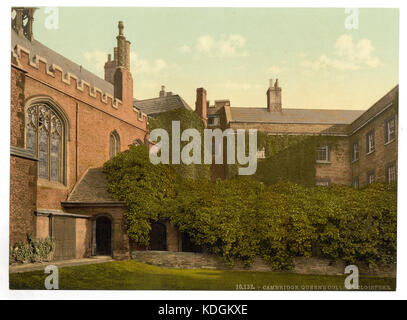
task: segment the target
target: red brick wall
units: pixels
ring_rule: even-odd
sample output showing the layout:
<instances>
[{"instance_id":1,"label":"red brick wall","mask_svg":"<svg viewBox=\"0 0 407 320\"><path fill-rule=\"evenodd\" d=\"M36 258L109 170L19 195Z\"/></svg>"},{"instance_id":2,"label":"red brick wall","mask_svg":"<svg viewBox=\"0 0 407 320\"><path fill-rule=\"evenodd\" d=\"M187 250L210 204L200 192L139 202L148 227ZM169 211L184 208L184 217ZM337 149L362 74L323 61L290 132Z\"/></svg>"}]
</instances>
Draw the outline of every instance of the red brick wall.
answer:
<instances>
[{"instance_id":1,"label":"red brick wall","mask_svg":"<svg viewBox=\"0 0 407 320\"><path fill-rule=\"evenodd\" d=\"M24 97L25 77L24 72L14 67L11 67L11 113L10 136L10 142L11 146L24 147L24 102L25 98Z\"/></svg>"},{"instance_id":2,"label":"red brick wall","mask_svg":"<svg viewBox=\"0 0 407 320\"><path fill-rule=\"evenodd\" d=\"M338 140L336 145L331 147L330 163L316 163L316 180L321 179L329 179L330 183L337 184L341 184L350 185L351 181L350 154L348 138L343 138Z\"/></svg>"},{"instance_id":3,"label":"red brick wall","mask_svg":"<svg viewBox=\"0 0 407 320\"><path fill-rule=\"evenodd\" d=\"M97 216L104 215L108 216L111 220L112 224L112 256L116 259L127 259L130 255L130 246L124 216L124 207L70 207L65 210L71 213L73 213L90 216L92 218L86 220L87 222L79 221L86 219L76 218L77 222L76 226L80 228L77 232L77 252L76 254L77 258L85 256L90 256L92 252L92 247L94 240L91 236L94 234L93 225ZM80 235L80 233L86 229L86 235Z\"/></svg>"},{"instance_id":4,"label":"red brick wall","mask_svg":"<svg viewBox=\"0 0 407 320\"><path fill-rule=\"evenodd\" d=\"M10 245L18 241L25 241L27 233L35 234L35 218L34 213L36 206L36 195L37 163L33 160L11 155L10 158ZM23 148L24 142L24 93L25 79L24 72L12 66L11 71L11 120L11 146Z\"/></svg>"},{"instance_id":5,"label":"red brick wall","mask_svg":"<svg viewBox=\"0 0 407 320\"><path fill-rule=\"evenodd\" d=\"M109 135L115 129L120 137L121 150L125 151L136 138L143 140L146 132L146 117L139 118L139 113L133 110L132 102L130 98L129 88L125 86L123 90L126 90L126 104L119 103L116 109L112 105L112 101L108 98L108 103L102 103L100 92L96 91L96 97L89 96L89 87L84 84L83 92L76 88L76 80L71 77L71 84L64 83L61 79L62 75L59 69L55 70L55 76L48 75L45 70L45 64L40 61L37 69L28 64L28 56L21 50L21 62L28 72L25 83L25 102L35 97L49 97L64 110L69 120L70 127L69 134L70 138L66 145L67 155L67 185L42 180L38 181L37 207L43 209L61 209L60 202L65 200L77 181L86 171L90 167L99 167L109 159ZM18 130L11 128L17 132L23 132L24 128ZM131 76L130 72L125 76Z\"/></svg>"},{"instance_id":6,"label":"red brick wall","mask_svg":"<svg viewBox=\"0 0 407 320\"><path fill-rule=\"evenodd\" d=\"M10 244L14 244L15 242L27 240L26 239L27 232L35 236L35 217L34 212L36 208L36 188L37 169L35 161L14 156L11 156L10 163Z\"/></svg>"},{"instance_id":7,"label":"red brick wall","mask_svg":"<svg viewBox=\"0 0 407 320\"><path fill-rule=\"evenodd\" d=\"M76 258L80 258L89 256L91 255L90 240L91 242L90 235L92 234L91 223L90 219L80 218L76 218Z\"/></svg>"}]
</instances>

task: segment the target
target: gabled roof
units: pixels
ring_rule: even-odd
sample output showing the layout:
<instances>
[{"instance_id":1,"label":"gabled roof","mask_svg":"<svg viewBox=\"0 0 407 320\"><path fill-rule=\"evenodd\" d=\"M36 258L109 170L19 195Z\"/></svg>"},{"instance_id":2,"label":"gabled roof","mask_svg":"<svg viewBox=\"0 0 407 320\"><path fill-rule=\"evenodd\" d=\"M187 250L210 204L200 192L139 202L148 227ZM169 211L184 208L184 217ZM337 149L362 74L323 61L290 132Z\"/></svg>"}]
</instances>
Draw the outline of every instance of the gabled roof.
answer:
<instances>
[{"instance_id":1,"label":"gabled roof","mask_svg":"<svg viewBox=\"0 0 407 320\"><path fill-rule=\"evenodd\" d=\"M12 28L11 33L11 48L14 49L18 45L19 45L30 51L30 58L33 58L36 54L46 59L49 66L53 64L57 65L62 68L65 73L69 72L75 75L79 80L83 80L87 82L92 86L96 87L100 89L104 92L113 96L114 92L114 88L112 84L101 78L79 65L75 63L44 45L36 40L30 41L27 38L18 36L18 35Z\"/></svg>"},{"instance_id":2,"label":"gabled roof","mask_svg":"<svg viewBox=\"0 0 407 320\"><path fill-rule=\"evenodd\" d=\"M175 94L176 95L170 95L163 97L141 100L134 100L133 105L138 109L145 113L149 116L153 116L162 113L181 108L184 108L188 110L193 110L179 95Z\"/></svg>"},{"instance_id":3,"label":"gabled roof","mask_svg":"<svg viewBox=\"0 0 407 320\"><path fill-rule=\"evenodd\" d=\"M385 95L381 98L367 110L351 124L350 129L350 133L352 133L369 122L386 109L393 104L398 97L399 85L397 85Z\"/></svg>"},{"instance_id":4,"label":"gabled roof","mask_svg":"<svg viewBox=\"0 0 407 320\"><path fill-rule=\"evenodd\" d=\"M67 202L70 203L117 203L117 201L109 194L108 189L108 183L105 175L103 172L103 168L90 168L83 177L77 184L69 196Z\"/></svg>"},{"instance_id":5,"label":"gabled roof","mask_svg":"<svg viewBox=\"0 0 407 320\"><path fill-rule=\"evenodd\" d=\"M340 110L318 109L283 109L282 112L271 112L266 108L260 108L248 107L244 108L236 107L230 107L231 115L231 122L265 123L296 124L350 124L364 112L363 110Z\"/></svg>"}]
</instances>

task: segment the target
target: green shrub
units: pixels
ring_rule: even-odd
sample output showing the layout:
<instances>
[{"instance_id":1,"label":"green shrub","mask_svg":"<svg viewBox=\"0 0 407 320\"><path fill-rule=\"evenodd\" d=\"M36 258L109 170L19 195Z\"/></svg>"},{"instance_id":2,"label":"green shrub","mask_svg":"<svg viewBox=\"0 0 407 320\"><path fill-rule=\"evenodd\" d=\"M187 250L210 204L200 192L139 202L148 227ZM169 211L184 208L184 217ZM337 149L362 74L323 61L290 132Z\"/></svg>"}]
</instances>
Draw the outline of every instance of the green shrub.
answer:
<instances>
[{"instance_id":1,"label":"green shrub","mask_svg":"<svg viewBox=\"0 0 407 320\"><path fill-rule=\"evenodd\" d=\"M37 239L33 238L28 233L26 242L19 242L10 247L9 254L9 262L11 263L15 262L22 263L29 263L45 261L49 260L54 249L54 244L53 240L48 237L45 239Z\"/></svg>"},{"instance_id":2,"label":"green shrub","mask_svg":"<svg viewBox=\"0 0 407 320\"><path fill-rule=\"evenodd\" d=\"M394 263L396 258L396 234L397 196L396 187L377 183L359 190L349 186L334 185L327 187L309 187L289 182L279 182L267 185L251 177L240 177L215 182L204 179L183 178L169 165L154 165L149 162L147 147L139 146L122 153L105 164L105 171L108 177L110 191L116 199L125 201L128 208L126 214L129 236L141 245L149 245L150 222L159 219L168 219L181 231L187 233L192 241L223 257L232 264L237 259L249 264L259 255L265 258L275 269L291 269L294 258L300 256L309 257L316 254L333 260L343 260L348 263L363 262L372 265L379 263Z\"/></svg>"}]
</instances>

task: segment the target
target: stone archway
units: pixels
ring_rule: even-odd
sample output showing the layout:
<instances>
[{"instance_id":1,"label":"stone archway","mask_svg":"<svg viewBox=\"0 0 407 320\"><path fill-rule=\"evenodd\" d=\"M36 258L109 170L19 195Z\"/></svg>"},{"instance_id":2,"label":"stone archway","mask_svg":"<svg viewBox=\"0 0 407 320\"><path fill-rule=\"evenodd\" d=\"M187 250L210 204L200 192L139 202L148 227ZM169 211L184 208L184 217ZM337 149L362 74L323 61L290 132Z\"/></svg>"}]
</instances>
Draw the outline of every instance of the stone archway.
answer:
<instances>
[{"instance_id":1,"label":"stone archway","mask_svg":"<svg viewBox=\"0 0 407 320\"><path fill-rule=\"evenodd\" d=\"M107 216L100 216L96 218L95 225L95 237L96 249L95 251L96 255L112 255L112 224L111 219Z\"/></svg>"},{"instance_id":2,"label":"stone archway","mask_svg":"<svg viewBox=\"0 0 407 320\"><path fill-rule=\"evenodd\" d=\"M148 249L151 250L163 251L167 251L167 232L165 224L157 222L155 222L151 224L150 237L150 243Z\"/></svg>"}]
</instances>

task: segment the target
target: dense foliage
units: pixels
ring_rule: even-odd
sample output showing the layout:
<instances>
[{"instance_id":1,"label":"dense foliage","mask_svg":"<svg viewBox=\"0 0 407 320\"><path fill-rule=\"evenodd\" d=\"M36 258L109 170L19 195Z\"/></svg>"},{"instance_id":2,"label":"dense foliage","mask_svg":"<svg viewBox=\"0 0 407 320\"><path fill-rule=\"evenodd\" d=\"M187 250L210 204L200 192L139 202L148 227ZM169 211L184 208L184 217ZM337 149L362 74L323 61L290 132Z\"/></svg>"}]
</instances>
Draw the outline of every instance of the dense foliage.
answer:
<instances>
[{"instance_id":1,"label":"dense foliage","mask_svg":"<svg viewBox=\"0 0 407 320\"><path fill-rule=\"evenodd\" d=\"M315 164L317 147L323 145L328 144L331 149L335 151L335 156L339 157L343 156L343 151L340 146L338 137L318 135L311 136L301 135L270 135L264 132L257 131L257 149L265 151L266 159L259 159L257 165L257 170L253 177L257 180L267 184L272 184L281 181L288 181L307 186L314 186L316 169ZM238 165L228 165L228 178L236 177ZM246 141L246 149L248 145L248 141Z\"/></svg>"},{"instance_id":2,"label":"dense foliage","mask_svg":"<svg viewBox=\"0 0 407 320\"><path fill-rule=\"evenodd\" d=\"M203 141L204 126L201 119L194 111L183 108L180 108L159 114L149 120L149 130L151 131L158 128L164 129L168 132L170 144L172 140L172 121L180 121L180 133L187 129L193 128L199 131L201 137L201 141ZM174 170L181 176L187 178L210 178L210 169L209 165L197 164L186 165L181 162L181 164L173 165ZM180 141L181 150L189 142ZM170 159L172 158L172 149L169 147ZM203 156L203 143L201 153Z\"/></svg>"},{"instance_id":3,"label":"dense foliage","mask_svg":"<svg viewBox=\"0 0 407 320\"><path fill-rule=\"evenodd\" d=\"M19 242L10 247L9 254L9 264L17 262L20 263L30 263L37 262L46 261L50 259L55 246L51 238L41 239L34 238L28 234L26 242Z\"/></svg>"},{"instance_id":4,"label":"dense foliage","mask_svg":"<svg viewBox=\"0 0 407 320\"><path fill-rule=\"evenodd\" d=\"M297 256L320 255L334 260L341 259L348 263L362 261L370 264L395 262L396 254L396 187L376 183L358 191L349 186L309 187L289 182L280 182L268 185L249 177L242 177L214 182L204 179L181 178L170 165L154 165L149 162L147 147L139 146L122 153L105 164L110 190L115 198L125 201L128 207L127 216L129 236L141 244L147 245L149 240L150 222L159 218L168 219L183 232L187 233L196 244L204 246L211 252L221 255L228 261L233 262L236 258L251 264L255 256L260 255L267 259L274 268L287 269L292 266L292 259Z\"/></svg>"},{"instance_id":5,"label":"dense foliage","mask_svg":"<svg viewBox=\"0 0 407 320\"><path fill-rule=\"evenodd\" d=\"M176 196L175 188L177 176L175 171L172 166L160 164L154 165L149 161L148 150L146 146L131 146L129 150L119 154L104 165L104 169L107 174L109 185L109 190L116 199L126 202L127 206L126 218L128 226L128 235L139 244L148 245L149 241L150 222L158 220L158 217L166 212L167 203Z\"/></svg>"}]
</instances>

